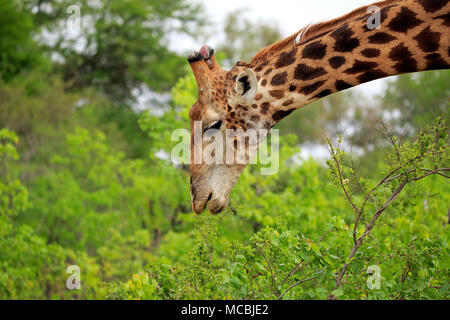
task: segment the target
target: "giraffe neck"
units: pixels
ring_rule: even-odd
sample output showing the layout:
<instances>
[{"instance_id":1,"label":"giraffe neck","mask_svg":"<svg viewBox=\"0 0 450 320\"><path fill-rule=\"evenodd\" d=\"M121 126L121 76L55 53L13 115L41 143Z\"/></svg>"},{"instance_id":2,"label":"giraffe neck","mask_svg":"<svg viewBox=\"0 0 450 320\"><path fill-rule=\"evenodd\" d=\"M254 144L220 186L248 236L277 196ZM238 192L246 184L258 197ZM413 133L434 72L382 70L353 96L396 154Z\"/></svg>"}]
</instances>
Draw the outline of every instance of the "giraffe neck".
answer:
<instances>
[{"instance_id":1,"label":"giraffe neck","mask_svg":"<svg viewBox=\"0 0 450 320\"><path fill-rule=\"evenodd\" d=\"M255 103L263 116L271 117L272 123L276 123L293 111L314 101L336 92L350 88L369 81L403 73L450 68L450 0L391 0L378 3L380 20L379 28L375 28L376 13L368 14L366 6L348 15L330 22L330 26L319 28L314 32L297 41L293 36L257 54L250 64L256 74L258 82L258 91L255 97Z\"/></svg>"}]
</instances>

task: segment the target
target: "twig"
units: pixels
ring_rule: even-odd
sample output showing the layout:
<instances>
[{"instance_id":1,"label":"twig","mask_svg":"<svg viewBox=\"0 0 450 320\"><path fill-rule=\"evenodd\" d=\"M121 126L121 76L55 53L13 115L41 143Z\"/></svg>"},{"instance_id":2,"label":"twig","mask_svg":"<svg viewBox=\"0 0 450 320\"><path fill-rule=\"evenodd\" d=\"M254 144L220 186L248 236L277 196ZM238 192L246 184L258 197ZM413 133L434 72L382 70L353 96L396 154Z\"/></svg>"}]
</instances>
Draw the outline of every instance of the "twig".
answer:
<instances>
[{"instance_id":1,"label":"twig","mask_svg":"<svg viewBox=\"0 0 450 320\"><path fill-rule=\"evenodd\" d=\"M283 280L280 285L282 285L286 282L288 278L300 270L304 268L307 264L302 265L304 261L303 258L286 276Z\"/></svg>"},{"instance_id":2,"label":"twig","mask_svg":"<svg viewBox=\"0 0 450 320\"><path fill-rule=\"evenodd\" d=\"M331 143L329 143L330 145L330 151L332 155L332 157L336 165L337 170L338 172L338 176L335 177L338 178L341 186L348 200L357 214L360 214L360 212L358 208L356 206L351 198L351 197L347 191L347 190L344 184L339 161L337 158L336 153L331 145Z\"/></svg>"},{"instance_id":3,"label":"twig","mask_svg":"<svg viewBox=\"0 0 450 320\"><path fill-rule=\"evenodd\" d=\"M356 213L355 223L353 229L353 240L354 244L347 258L336 279L336 283L334 290L342 286L342 280L346 274L348 267L367 236L369 236L378 219L385 210L399 195L407 184L414 181L418 181L428 176L435 174L448 178L450 177L442 172L450 171L450 168L439 168L435 167L434 170L417 168L418 165L431 154L432 156L441 154L445 151L436 151L435 146L434 151L430 151L426 146L420 146L420 153L412 159L403 159L402 151L407 151L402 143L402 139L406 132L406 127L397 139L389 131L384 123L381 124L390 143L394 149L394 154L399 162L395 168L387 156L391 169L391 171L372 188L369 192L365 193L363 188L362 192L364 196L362 204L358 207L353 200L345 185L343 175L344 168L342 163L343 159L338 146L337 148L333 147L330 138L328 141L330 154L333 161L332 172L339 183L347 199ZM363 233L358 238L357 233L357 229L368 201L372 198L380 187L396 180L400 180L398 185L381 207L378 208L374 197L374 213L369 223L365 223L365 228ZM359 179L354 171L353 162L351 160L351 168L355 178L359 185ZM438 137L435 135L434 143L437 144ZM418 177L417 171L425 172Z\"/></svg>"},{"instance_id":4,"label":"twig","mask_svg":"<svg viewBox=\"0 0 450 320\"><path fill-rule=\"evenodd\" d=\"M264 245L262 247L258 247L259 250L263 256L269 268L271 275L271 283L270 288L271 292L275 297L276 295L273 291L274 274L269 261L268 260L265 254L263 249Z\"/></svg>"},{"instance_id":5,"label":"twig","mask_svg":"<svg viewBox=\"0 0 450 320\"><path fill-rule=\"evenodd\" d=\"M296 286L300 284L314 279L318 277L319 276L316 276L306 279L301 280L293 284L282 293L277 299L278 300L279 300L289 291Z\"/></svg>"},{"instance_id":6,"label":"twig","mask_svg":"<svg viewBox=\"0 0 450 320\"><path fill-rule=\"evenodd\" d=\"M353 258L357 251L363 243L363 239L370 233L374 226L377 220L385 209L389 206L391 202L395 200L408 182L413 181L417 181L422 179L430 175L435 174L439 172L448 170L448 168L440 168L442 169L430 170L425 174L421 176L407 180L406 180L401 184L396 189L391 195L385 202L382 207L377 210L369 224L366 227L364 232L359 238L355 240L355 244L352 249L347 259L350 262L345 263L336 281L335 289L337 289L341 284L343 276L344 276L352 258Z\"/></svg>"}]
</instances>

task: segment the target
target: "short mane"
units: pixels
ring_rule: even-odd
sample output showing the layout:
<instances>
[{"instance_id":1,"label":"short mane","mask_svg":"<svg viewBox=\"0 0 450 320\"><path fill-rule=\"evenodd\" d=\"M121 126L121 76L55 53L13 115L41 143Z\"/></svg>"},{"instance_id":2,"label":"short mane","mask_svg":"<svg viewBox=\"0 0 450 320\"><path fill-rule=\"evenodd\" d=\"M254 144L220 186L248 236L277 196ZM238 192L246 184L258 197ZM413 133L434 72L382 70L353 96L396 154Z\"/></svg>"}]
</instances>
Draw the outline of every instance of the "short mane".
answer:
<instances>
[{"instance_id":1,"label":"short mane","mask_svg":"<svg viewBox=\"0 0 450 320\"><path fill-rule=\"evenodd\" d=\"M329 21L311 24L301 29L297 32L290 36L260 50L253 58L250 64L253 65L265 59L269 56L277 53L289 46L302 44L316 37L333 30L334 28L361 16L367 14L367 9L372 5L384 6L389 5L400 1L402 0L384 0L356 9L349 13Z\"/></svg>"}]
</instances>

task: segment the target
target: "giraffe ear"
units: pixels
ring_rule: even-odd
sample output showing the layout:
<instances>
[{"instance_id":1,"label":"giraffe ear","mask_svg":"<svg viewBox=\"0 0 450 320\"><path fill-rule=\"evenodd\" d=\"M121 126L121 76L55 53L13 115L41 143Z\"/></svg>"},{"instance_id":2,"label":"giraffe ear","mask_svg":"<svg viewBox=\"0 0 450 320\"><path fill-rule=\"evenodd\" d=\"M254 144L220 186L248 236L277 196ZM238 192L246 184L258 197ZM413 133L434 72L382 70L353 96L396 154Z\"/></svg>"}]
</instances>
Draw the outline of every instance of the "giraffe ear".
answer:
<instances>
[{"instance_id":1,"label":"giraffe ear","mask_svg":"<svg viewBox=\"0 0 450 320\"><path fill-rule=\"evenodd\" d=\"M234 93L238 99L248 104L252 103L257 91L258 85L256 75L254 71L250 68L247 68L238 75L235 85L234 89Z\"/></svg>"}]
</instances>

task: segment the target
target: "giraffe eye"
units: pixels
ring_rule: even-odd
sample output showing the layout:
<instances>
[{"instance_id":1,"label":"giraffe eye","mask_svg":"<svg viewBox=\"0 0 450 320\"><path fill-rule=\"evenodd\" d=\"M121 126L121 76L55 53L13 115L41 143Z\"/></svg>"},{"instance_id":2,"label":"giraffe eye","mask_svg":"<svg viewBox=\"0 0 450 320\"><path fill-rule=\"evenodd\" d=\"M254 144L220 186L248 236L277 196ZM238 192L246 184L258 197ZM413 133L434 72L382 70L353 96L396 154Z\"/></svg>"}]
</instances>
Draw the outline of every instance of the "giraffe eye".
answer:
<instances>
[{"instance_id":1,"label":"giraffe eye","mask_svg":"<svg viewBox=\"0 0 450 320\"><path fill-rule=\"evenodd\" d=\"M222 120L218 120L218 121L213 122L210 126L206 128L205 133L207 130L211 130L211 129L215 130L219 130L222 124Z\"/></svg>"}]
</instances>

